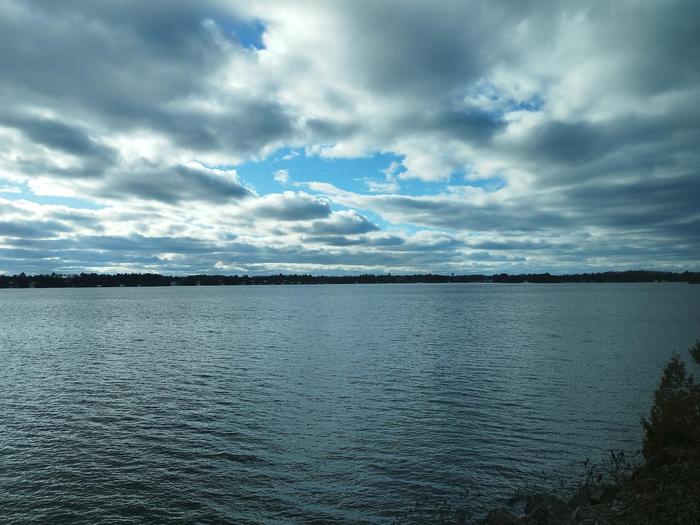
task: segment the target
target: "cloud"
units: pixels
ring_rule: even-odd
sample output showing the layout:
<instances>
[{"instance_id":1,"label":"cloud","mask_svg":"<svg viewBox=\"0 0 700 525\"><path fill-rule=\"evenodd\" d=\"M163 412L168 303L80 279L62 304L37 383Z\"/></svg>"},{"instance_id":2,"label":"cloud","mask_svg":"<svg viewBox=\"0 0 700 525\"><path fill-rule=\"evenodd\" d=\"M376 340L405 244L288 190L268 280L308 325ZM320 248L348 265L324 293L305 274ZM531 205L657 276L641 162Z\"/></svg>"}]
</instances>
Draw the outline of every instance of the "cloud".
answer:
<instances>
[{"instance_id":1,"label":"cloud","mask_svg":"<svg viewBox=\"0 0 700 525\"><path fill-rule=\"evenodd\" d=\"M23 115L21 116L12 116L4 118L0 117L0 125L17 129L23 133L29 140L36 144L40 144L50 149L58 150L67 154L79 157L86 157L110 161L115 153L109 148L101 145L87 136L83 130L52 119L40 118Z\"/></svg>"},{"instance_id":2,"label":"cloud","mask_svg":"<svg viewBox=\"0 0 700 525\"><path fill-rule=\"evenodd\" d=\"M367 218L352 210L342 210L344 211L333 212L331 216L324 220L313 222L309 230L312 233L318 235L345 235L362 234L374 231L378 231L379 227Z\"/></svg>"},{"instance_id":3,"label":"cloud","mask_svg":"<svg viewBox=\"0 0 700 525\"><path fill-rule=\"evenodd\" d=\"M0 221L0 237L23 238L49 238L53 237L58 233L70 231L69 227L57 221L32 221L34 222L20 221L13 222L7 221Z\"/></svg>"},{"instance_id":4,"label":"cloud","mask_svg":"<svg viewBox=\"0 0 700 525\"><path fill-rule=\"evenodd\" d=\"M271 194L263 197L255 201L251 206L250 211L254 216L266 219L273 219L283 221L303 221L327 217L331 212L330 206L327 201L318 198L302 192L297 193L288 191L281 194Z\"/></svg>"},{"instance_id":5,"label":"cloud","mask_svg":"<svg viewBox=\"0 0 700 525\"><path fill-rule=\"evenodd\" d=\"M282 169L276 171L273 176L273 179L277 182L281 184L285 184L289 183L290 178L289 174L287 170Z\"/></svg>"},{"instance_id":6,"label":"cloud","mask_svg":"<svg viewBox=\"0 0 700 525\"><path fill-rule=\"evenodd\" d=\"M698 268L700 245L696 195L700 194L700 70L697 66L699 4L685 0L649 4L623 0L612 5L572 2L418 2L206 1L38 2L15 0L0 4L0 98L0 191L13 200L0 200L4 267L160 268L181 271L217 268L415 269L644 267ZM308 156L344 162L381 154L393 159L387 167L355 172L309 162ZM265 165L265 177L242 177L244 162ZM301 191L278 193L273 183L290 184L289 169ZM189 250L197 238L203 251Z\"/></svg>"},{"instance_id":7,"label":"cloud","mask_svg":"<svg viewBox=\"0 0 700 525\"><path fill-rule=\"evenodd\" d=\"M379 181L368 179L365 181L368 191L380 193L391 193L399 191L400 187L397 181L397 174L402 168L401 164L396 161L392 161L388 167L382 170L385 177L385 181Z\"/></svg>"},{"instance_id":8,"label":"cloud","mask_svg":"<svg viewBox=\"0 0 700 525\"><path fill-rule=\"evenodd\" d=\"M142 166L128 174L110 178L99 190L99 194L105 198L127 198L131 196L146 200L154 200L172 204L196 200L201 200L213 203L222 203L246 198L251 196L252 192L239 183L236 172L208 168L197 165L184 166L180 165L167 168L147 165Z\"/></svg>"},{"instance_id":9,"label":"cloud","mask_svg":"<svg viewBox=\"0 0 700 525\"><path fill-rule=\"evenodd\" d=\"M506 201L479 188L469 187L453 188L453 191L432 195L415 196L392 194L369 195L345 191L327 183L313 182L308 184L309 188L320 193L340 205L372 211L392 223L417 225L430 228L443 228L467 231L526 231L566 227L569 220L560 214L528 208L524 203L520 204Z\"/></svg>"},{"instance_id":10,"label":"cloud","mask_svg":"<svg viewBox=\"0 0 700 525\"><path fill-rule=\"evenodd\" d=\"M378 193L390 193L399 191L400 188L398 183L395 181L388 181L384 182L380 181L367 180L365 181L368 191Z\"/></svg>"}]
</instances>

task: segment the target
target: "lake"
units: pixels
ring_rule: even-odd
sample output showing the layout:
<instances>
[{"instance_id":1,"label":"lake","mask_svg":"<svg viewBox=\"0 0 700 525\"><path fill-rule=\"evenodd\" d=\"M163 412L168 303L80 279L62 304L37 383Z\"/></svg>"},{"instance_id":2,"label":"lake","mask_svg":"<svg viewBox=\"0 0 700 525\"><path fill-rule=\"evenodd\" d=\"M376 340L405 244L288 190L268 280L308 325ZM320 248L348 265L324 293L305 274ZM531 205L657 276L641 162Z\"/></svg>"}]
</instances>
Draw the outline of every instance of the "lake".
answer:
<instances>
[{"instance_id":1,"label":"lake","mask_svg":"<svg viewBox=\"0 0 700 525\"><path fill-rule=\"evenodd\" d=\"M601 459L609 449L636 448L641 442L640 414L647 413L664 364L674 350L683 353L700 335L700 286L669 283L641 284L533 284L357 285L54 289L0 290L0 513L4 523L388 523L418 502L463 502L466 490L477 513L504 502L516 489L547 477L571 479L580 473L584 458Z\"/></svg>"}]
</instances>

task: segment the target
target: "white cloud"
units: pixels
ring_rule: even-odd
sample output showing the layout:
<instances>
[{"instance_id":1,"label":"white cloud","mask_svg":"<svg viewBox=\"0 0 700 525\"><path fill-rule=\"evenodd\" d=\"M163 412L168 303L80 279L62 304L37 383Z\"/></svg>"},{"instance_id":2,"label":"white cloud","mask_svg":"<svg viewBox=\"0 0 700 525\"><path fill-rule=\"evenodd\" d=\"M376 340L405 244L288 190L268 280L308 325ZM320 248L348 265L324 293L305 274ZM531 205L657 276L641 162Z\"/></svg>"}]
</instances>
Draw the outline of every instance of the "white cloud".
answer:
<instances>
[{"instance_id":1,"label":"white cloud","mask_svg":"<svg viewBox=\"0 0 700 525\"><path fill-rule=\"evenodd\" d=\"M287 170L281 169L282 170L277 170L274 174L273 179L277 182L284 185L288 184L290 180L290 178L289 174Z\"/></svg>"},{"instance_id":2,"label":"white cloud","mask_svg":"<svg viewBox=\"0 0 700 525\"><path fill-rule=\"evenodd\" d=\"M380 181L370 180L366 180L366 184L368 191L375 193L392 193L397 192L400 188L398 183L394 180Z\"/></svg>"}]
</instances>

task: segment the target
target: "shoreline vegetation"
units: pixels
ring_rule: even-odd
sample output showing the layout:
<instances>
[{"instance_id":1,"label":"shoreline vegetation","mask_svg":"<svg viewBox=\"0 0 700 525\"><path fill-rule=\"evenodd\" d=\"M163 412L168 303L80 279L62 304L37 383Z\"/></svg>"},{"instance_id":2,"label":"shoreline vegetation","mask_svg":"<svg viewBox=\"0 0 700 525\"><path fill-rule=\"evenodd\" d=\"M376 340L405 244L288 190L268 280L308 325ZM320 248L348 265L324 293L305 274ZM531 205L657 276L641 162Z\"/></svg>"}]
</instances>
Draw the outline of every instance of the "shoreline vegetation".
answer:
<instances>
[{"instance_id":1,"label":"shoreline vegetation","mask_svg":"<svg viewBox=\"0 0 700 525\"><path fill-rule=\"evenodd\" d=\"M572 491L531 493L517 498L525 502L524 514L515 517L508 508L495 509L481 522L485 525L624 524L635 525L700 524L700 385L686 369L686 365L676 352L666 364L648 417L640 417L643 431L642 449L635 455L627 455L623 452L611 452L608 461L601 466L593 466L586 461L584 474ZM688 351L693 361L700 366L700 339Z\"/></svg>"},{"instance_id":2,"label":"shoreline vegetation","mask_svg":"<svg viewBox=\"0 0 700 525\"><path fill-rule=\"evenodd\" d=\"M422 274L400 275L384 274L340 275L336 276L302 274L250 275L165 275L154 273L128 273L106 274L101 273L59 274L30 274L0 275L0 288L48 288L95 287L174 286L252 285L351 284L433 283L619 283L672 282L700 284L700 272L668 272L641 270L633 271L615 271L594 273L556 274L544 273L510 274L505 273L489 275L479 274L466 275Z\"/></svg>"}]
</instances>

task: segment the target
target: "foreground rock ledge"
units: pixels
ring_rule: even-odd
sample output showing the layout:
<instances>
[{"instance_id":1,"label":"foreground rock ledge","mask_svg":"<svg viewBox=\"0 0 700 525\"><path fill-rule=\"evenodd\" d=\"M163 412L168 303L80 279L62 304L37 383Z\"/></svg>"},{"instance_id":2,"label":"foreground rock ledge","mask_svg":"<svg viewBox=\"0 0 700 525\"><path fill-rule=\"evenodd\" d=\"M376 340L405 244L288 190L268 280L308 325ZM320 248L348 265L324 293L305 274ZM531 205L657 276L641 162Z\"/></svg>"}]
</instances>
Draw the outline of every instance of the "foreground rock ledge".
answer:
<instances>
[{"instance_id":1,"label":"foreground rock ledge","mask_svg":"<svg viewBox=\"0 0 700 525\"><path fill-rule=\"evenodd\" d=\"M526 496L525 515L515 517L503 508L495 509L483 520L483 525L507 525L520 524L543 525L578 524L602 525L607 524L653 525L677 524L700 525L700 449L668 448L636 470L626 483L581 488L570 501L565 501L550 494L537 494Z\"/></svg>"}]
</instances>

